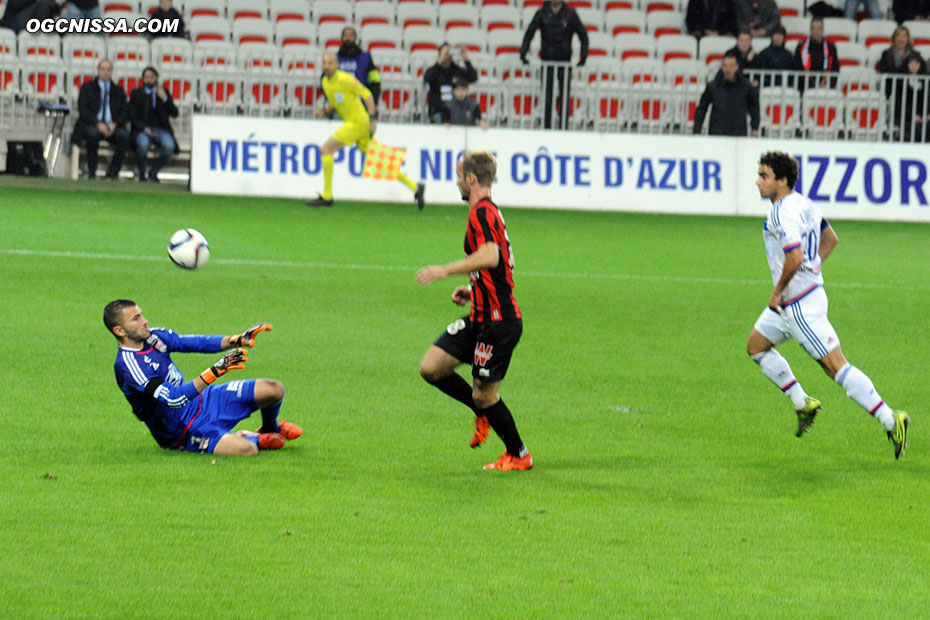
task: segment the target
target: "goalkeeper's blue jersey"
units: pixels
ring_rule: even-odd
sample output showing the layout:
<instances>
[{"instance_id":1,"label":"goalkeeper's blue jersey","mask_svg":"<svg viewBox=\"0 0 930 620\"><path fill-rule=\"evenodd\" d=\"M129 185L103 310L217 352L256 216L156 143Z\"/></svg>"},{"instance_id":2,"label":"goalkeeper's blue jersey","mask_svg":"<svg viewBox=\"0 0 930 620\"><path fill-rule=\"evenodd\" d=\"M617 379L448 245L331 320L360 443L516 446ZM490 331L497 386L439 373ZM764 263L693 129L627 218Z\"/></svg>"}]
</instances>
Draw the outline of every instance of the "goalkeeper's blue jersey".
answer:
<instances>
[{"instance_id":1,"label":"goalkeeper's blue jersey","mask_svg":"<svg viewBox=\"0 0 930 620\"><path fill-rule=\"evenodd\" d=\"M151 330L151 334L142 350L135 350L119 347L115 363L115 373L118 386L129 402L135 415L147 425L151 433L161 447L172 448L183 439L190 424L199 412L202 398L192 382L185 382L183 375L171 359L171 352L189 352L212 353L221 351L223 336L179 335L169 329L157 328Z\"/></svg>"}]
</instances>

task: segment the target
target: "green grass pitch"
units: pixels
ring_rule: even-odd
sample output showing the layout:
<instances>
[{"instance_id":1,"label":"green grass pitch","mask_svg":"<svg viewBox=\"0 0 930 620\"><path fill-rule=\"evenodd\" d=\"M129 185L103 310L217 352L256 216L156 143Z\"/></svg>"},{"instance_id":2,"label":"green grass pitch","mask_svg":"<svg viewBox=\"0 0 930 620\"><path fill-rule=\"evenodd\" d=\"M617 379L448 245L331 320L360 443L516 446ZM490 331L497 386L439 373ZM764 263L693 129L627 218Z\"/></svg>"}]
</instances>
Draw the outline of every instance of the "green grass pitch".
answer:
<instances>
[{"instance_id":1,"label":"green grass pitch","mask_svg":"<svg viewBox=\"0 0 930 620\"><path fill-rule=\"evenodd\" d=\"M191 195L165 187L145 194L125 184L29 184L5 180L0 188L0 375L3 385L0 472L0 618L290 618L920 618L928 613L930 470L924 431L930 397L927 376L930 246L926 224L834 222L841 243L825 267L831 314L849 360L868 373L887 402L913 415L908 455L897 462L878 422L868 417L793 343L780 347L807 391L823 400L824 411L804 439L796 439L793 408L745 355L745 340L771 289L758 220L504 209L516 259L516 296L525 315L525 332L501 390L536 461L532 472L483 472L503 448L494 435L483 449L470 451L471 413L420 380L416 366L430 342L462 312L448 300L456 279L421 287L413 281L417 268L460 258L467 209L452 196L419 214L412 205L354 204L312 211L298 201ZM136 299L151 323L188 333L236 333L256 321L273 322L235 378L272 377L287 386L283 415L303 426L306 435L280 451L242 460L162 452L114 386L115 342L102 325L102 306L118 296ZM211 242L212 262L194 273L176 268L164 254L168 237L182 227L197 227ZM175 355L188 379L216 360L210 355Z\"/></svg>"}]
</instances>

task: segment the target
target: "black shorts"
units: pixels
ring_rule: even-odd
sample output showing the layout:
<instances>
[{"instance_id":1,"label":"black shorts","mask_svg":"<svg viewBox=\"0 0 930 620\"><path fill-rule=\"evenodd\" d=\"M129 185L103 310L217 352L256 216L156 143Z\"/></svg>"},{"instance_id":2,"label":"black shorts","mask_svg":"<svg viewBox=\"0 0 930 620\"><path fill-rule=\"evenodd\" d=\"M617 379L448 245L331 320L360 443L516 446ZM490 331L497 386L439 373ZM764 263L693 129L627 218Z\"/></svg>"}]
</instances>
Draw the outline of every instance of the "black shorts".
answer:
<instances>
[{"instance_id":1,"label":"black shorts","mask_svg":"<svg viewBox=\"0 0 930 620\"><path fill-rule=\"evenodd\" d=\"M445 331L435 340L434 345L460 361L472 364L472 376L485 381L499 382L505 377L513 352L521 337L523 327L522 318L502 321L474 323L466 316L448 325Z\"/></svg>"}]
</instances>

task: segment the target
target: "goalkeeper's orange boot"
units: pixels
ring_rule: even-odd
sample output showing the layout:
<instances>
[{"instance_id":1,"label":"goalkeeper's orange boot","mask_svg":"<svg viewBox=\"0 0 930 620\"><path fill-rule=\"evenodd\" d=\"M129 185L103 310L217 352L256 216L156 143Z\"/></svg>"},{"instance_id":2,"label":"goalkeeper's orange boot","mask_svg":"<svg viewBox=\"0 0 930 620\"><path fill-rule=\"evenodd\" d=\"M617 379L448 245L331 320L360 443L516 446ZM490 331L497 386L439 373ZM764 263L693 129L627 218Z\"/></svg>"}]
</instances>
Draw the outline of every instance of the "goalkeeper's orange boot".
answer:
<instances>
[{"instance_id":1,"label":"goalkeeper's orange boot","mask_svg":"<svg viewBox=\"0 0 930 620\"><path fill-rule=\"evenodd\" d=\"M283 419L279 424L279 432L286 440L293 440L302 436L302 428L294 423L290 423Z\"/></svg>"},{"instance_id":2,"label":"goalkeeper's orange boot","mask_svg":"<svg viewBox=\"0 0 930 620\"><path fill-rule=\"evenodd\" d=\"M470 442L471 448L478 448L481 444L486 442L490 430L488 419L484 416L475 416L475 428L473 436Z\"/></svg>"},{"instance_id":3,"label":"goalkeeper's orange boot","mask_svg":"<svg viewBox=\"0 0 930 620\"><path fill-rule=\"evenodd\" d=\"M493 463L488 464L484 466L484 470L501 470L505 471L514 470L530 470L533 466L533 460L531 455L528 451L524 457L514 456L508 453L504 453L498 460Z\"/></svg>"},{"instance_id":4,"label":"goalkeeper's orange boot","mask_svg":"<svg viewBox=\"0 0 930 620\"><path fill-rule=\"evenodd\" d=\"M277 450L283 448L285 441L284 437L279 433L259 433L259 441L258 445L260 450Z\"/></svg>"}]
</instances>

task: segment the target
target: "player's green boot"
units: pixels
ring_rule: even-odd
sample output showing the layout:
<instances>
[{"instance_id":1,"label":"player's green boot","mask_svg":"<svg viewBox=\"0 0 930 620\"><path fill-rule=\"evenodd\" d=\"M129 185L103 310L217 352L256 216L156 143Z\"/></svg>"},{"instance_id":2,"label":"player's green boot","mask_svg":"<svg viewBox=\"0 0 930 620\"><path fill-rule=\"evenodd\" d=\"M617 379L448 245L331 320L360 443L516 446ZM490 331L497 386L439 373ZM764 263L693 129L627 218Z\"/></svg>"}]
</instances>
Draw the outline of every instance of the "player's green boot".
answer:
<instances>
[{"instance_id":1,"label":"player's green boot","mask_svg":"<svg viewBox=\"0 0 930 620\"><path fill-rule=\"evenodd\" d=\"M909 423L909 417L905 411L894 411L893 416L895 422L894 429L887 432L888 439L893 443L895 458L898 459L905 453L907 445L907 434Z\"/></svg>"},{"instance_id":2,"label":"player's green boot","mask_svg":"<svg viewBox=\"0 0 930 620\"><path fill-rule=\"evenodd\" d=\"M796 410L798 421L798 425L796 433L796 437L801 437L810 427L813 423L817 413L821 411L822 407L821 402L814 398L808 396L805 400L805 406L801 409Z\"/></svg>"}]
</instances>

